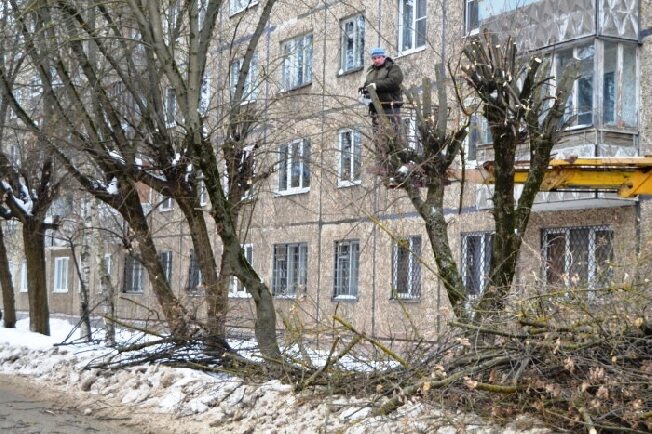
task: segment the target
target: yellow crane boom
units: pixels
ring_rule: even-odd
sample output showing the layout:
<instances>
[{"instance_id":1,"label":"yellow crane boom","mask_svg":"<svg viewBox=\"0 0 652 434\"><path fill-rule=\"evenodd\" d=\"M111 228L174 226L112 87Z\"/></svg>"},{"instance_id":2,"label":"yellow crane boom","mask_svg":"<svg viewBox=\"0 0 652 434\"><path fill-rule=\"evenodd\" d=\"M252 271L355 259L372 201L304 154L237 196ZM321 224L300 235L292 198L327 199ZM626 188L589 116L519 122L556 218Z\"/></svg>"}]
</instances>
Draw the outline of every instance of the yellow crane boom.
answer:
<instances>
[{"instance_id":1,"label":"yellow crane boom","mask_svg":"<svg viewBox=\"0 0 652 434\"><path fill-rule=\"evenodd\" d=\"M652 195L652 157L618 157L586 158L573 157L566 159L552 159L545 173L540 191L552 191L562 189L600 189L616 191L620 197L629 198L641 195ZM464 179L469 182L480 184L491 184L495 182L493 162L486 162L482 168L465 170ZM526 183L529 167L525 164L518 163L515 172L514 179L516 183ZM462 170L452 170L449 175L451 179L462 180Z\"/></svg>"}]
</instances>

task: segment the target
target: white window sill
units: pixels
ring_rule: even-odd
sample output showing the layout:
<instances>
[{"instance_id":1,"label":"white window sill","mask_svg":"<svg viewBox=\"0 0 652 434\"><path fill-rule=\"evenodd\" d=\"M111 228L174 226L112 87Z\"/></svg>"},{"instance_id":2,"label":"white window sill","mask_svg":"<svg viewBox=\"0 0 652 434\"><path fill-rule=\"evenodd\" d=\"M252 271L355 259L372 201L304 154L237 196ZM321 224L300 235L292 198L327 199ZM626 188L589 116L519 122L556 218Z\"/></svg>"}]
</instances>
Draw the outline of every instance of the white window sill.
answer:
<instances>
[{"instance_id":1,"label":"white window sill","mask_svg":"<svg viewBox=\"0 0 652 434\"><path fill-rule=\"evenodd\" d=\"M159 208L159 211L162 212L168 212L173 210L173 208Z\"/></svg>"},{"instance_id":2,"label":"white window sill","mask_svg":"<svg viewBox=\"0 0 652 434\"><path fill-rule=\"evenodd\" d=\"M359 180L351 181L344 180L340 180L339 182L338 180L338 187L343 188L351 187L361 185L363 181Z\"/></svg>"},{"instance_id":3,"label":"white window sill","mask_svg":"<svg viewBox=\"0 0 652 434\"><path fill-rule=\"evenodd\" d=\"M294 188L281 191L275 191L274 194L275 197L289 196L307 193L310 191L310 187L305 187L301 188Z\"/></svg>"},{"instance_id":4,"label":"white window sill","mask_svg":"<svg viewBox=\"0 0 652 434\"><path fill-rule=\"evenodd\" d=\"M339 295L332 298L332 301L357 301L358 299L359 298L355 295Z\"/></svg>"},{"instance_id":5,"label":"white window sill","mask_svg":"<svg viewBox=\"0 0 652 434\"><path fill-rule=\"evenodd\" d=\"M53 289L53 293L57 293L61 294L68 293L68 289L66 288L61 289L63 288L55 289L57 288Z\"/></svg>"},{"instance_id":6,"label":"white window sill","mask_svg":"<svg viewBox=\"0 0 652 434\"><path fill-rule=\"evenodd\" d=\"M416 48L400 52L397 54L396 59L399 59L415 53L418 53L426 50L426 46L422 46Z\"/></svg>"},{"instance_id":7,"label":"white window sill","mask_svg":"<svg viewBox=\"0 0 652 434\"><path fill-rule=\"evenodd\" d=\"M22 288L18 291L21 293L28 293L28 289L26 288Z\"/></svg>"},{"instance_id":8,"label":"white window sill","mask_svg":"<svg viewBox=\"0 0 652 434\"><path fill-rule=\"evenodd\" d=\"M294 294L280 294L278 295L273 295L273 298L276 299L295 299L298 297Z\"/></svg>"},{"instance_id":9,"label":"white window sill","mask_svg":"<svg viewBox=\"0 0 652 434\"><path fill-rule=\"evenodd\" d=\"M251 295L247 293L240 294L236 293L232 293L230 292L228 296L229 298L236 299L250 299L251 297Z\"/></svg>"},{"instance_id":10,"label":"white window sill","mask_svg":"<svg viewBox=\"0 0 652 434\"><path fill-rule=\"evenodd\" d=\"M229 18L230 17L232 17L242 12L252 8L258 5L258 1L252 1L251 3L242 8L235 10L230 10Z\"/></svg>"},{"instance_id":11,"label":"white window sill","mask_svg":"<svg viewBox=\"0 0 652 434\"><path fill-rule=\"evenodd\" d=\"M122 294L131 295L143 295L144 293L144 291L122 291Z\"/></svg>"}]
</instances>

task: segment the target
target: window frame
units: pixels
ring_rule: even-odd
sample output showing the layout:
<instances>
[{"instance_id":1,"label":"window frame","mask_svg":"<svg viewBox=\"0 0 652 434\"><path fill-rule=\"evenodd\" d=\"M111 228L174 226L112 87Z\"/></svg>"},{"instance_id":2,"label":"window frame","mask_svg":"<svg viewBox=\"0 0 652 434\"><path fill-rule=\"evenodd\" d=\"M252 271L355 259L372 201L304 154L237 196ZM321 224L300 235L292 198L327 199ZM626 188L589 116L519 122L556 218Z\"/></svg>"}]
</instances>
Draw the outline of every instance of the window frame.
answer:
<instances>
[{"instance_id":1,"label":"window frame","mask_svg":"<svg viewBox=\"0 0 652 434\"><path fill-rule=\"evenodd\" d=\"M174 202L173 197L169 196L163 196L158 207L159 211L168 211L173 210L174 206Z\"/></svg>"},{"instance_id":2,"label":"window frame","mask_svg":"<svg viewBox=\"0 0 652 434\"><path fill-rule=\"evenodd\" d=\"M360 129L354 128L339 129L338 136L338 187L345 187L362 184L362 133ZM348 152L350 161L347 168L350 174L348 178L343 178L345 152L343 148L344 143L343 138L346 134L350 134L350 141L349 146L351 150ZM355 176L356 170L356 165L358 177Z\"/></svg>"},{"instance_id":3,"label":"window frame","mask_svg":"<svg viewBox=\"0 0 652 434\"><path fill-rule=\"evenodd\" d=\"M271 287L273 297L278 298L295 298L300 295L306 293L307 289L308 255L308 246L307 242L297 242L295 243L287 243L273 244L272 249L272 283ZM285 267L285 274L281 273L282 270L279 265L283 258ZM287 259L292 257L291 249L296 249L296 260ZM284 249L284 257L281 259L277 253ZM296 282L290 286L290 279ZM290 272L290 264L295 268Z\"/></svg>"},{"instance_id":4,"label":"window frame","mask_svg":"<svg viewBox=\"0 0 652 434\"><path fill-rule=\"evenodd\" d=\"M420 51L426 48L427 44L427 34L428 30L427 25L428 11L427 0L398 0L398 50L400 55L404 55ZM409 29L412 43L409 48L404 48L404 34L405 26L404 22L405 4L410 1L413 1L412 10L412 17ZM417 22L423 20L425 23L425 28L423 34L423 45L417 45L417 38L419 34L417 30ZM418 6L420 1L424 1L424 15L417 17Z\"/></svg>"},{"instance_id":5,"label":"window frame","mask_svg":"<svg viewBox=\"0 0 652 434\"><path fill-rule=\"evenodd\" d=\"M360 244L358 239L334 240L333 288L332 301L357 301L359 298L359 277L360 255ZM348 251L346 259L347 265L346 270L343 268L344 264L341 260L343 247L347 247ZM348 270L348 274L343 276L344 272Z\"/></svg>"},{"instance_id":6,"label":"window frame","mask_svg":"<svg viewBox=\"0 0 652 434\"><path fill-rule=\"evenodd\" d=\"M173 250L164 250L159 253L159 259L161 263L163 269L164 277L169 286L172 284L173 262Z\"/></svg>"},{"instance_id":7,"label":"window frame","mask_svg":"<svg viewBox=\"0 0 652 434\"><path fill-rule=\"evenodd\" d=\"M341 19L339 24L340 30L340 64L339 75L342 75L363 69L365 64L365 42L366 20L363 13L360 13ZM347 66L348 60L348 41L352 40L352 50L351 58L354 59L351 66ZM347 35L345 26L350 23L353 25L353 39Z\"/></svg>"},{"instance_id":8,"label":"window frame","mask_svg":"<svg viewBox=\"0 0 652 434\"><path fill-rule=\"evenodd\" d=\"M392 276L391 299L405 301L419 301L421 298L421 280L422 275L421 270L421 252L423 244L421 235L413 235L401 238L392 243L392 255L391 259L392 267ZM399 270L399 256L403 250L407 253L407 275L405 281L407 285L404 291L399 291L399 285L400 275L405 270ZM405 247L400 244L406 244Z\"/></svg>"},{"instance_id":9,"label":"window frame","mask_svg":"<svg viewBox=\"0 0 652 434\"><path fill-rule=\"evenodd\" d=\"M543 269L542 272L543 280L546 286L570 289L582 287L582 283L576 284L573 282L573 278L570 274L573 264L571 239L573 231L588 230L587 251L587 259L585 280L587 289L592 292L602 287L595 286L600 283L598 281L597 271L599 266L596 256L597 249L596 238L597 232L609 232L609 237L611 258L606 261L610 262L613 261L614 251L614 230L608 225L588 225L584 226L570 226L564 227L542 228L541 233L541 245ZM548 248L551 244L551 240L548 239L548 235L560 235L564 235L563 273L559 276L560 282L549 282L549 271L551 266L548 257ZM580 276L579 281L585 276Z\"/></svg>"},{"instance_id":10,"label":"window frame","mask_svg":"<svg viewBox=\"0 0 652 434\"><path fill-rule=\"evenodd\" d=\"M26 261L22 261L20 267L20 281L19 292L23 293L27 293L28 291L27 267L27 265Z\"/></svg>"},{"instance_id":11,"label":"window frame","mask_svg":"<svg viewBox=\"0 0 652 434\"><path fill-rule=\"evenodd\" d=\"M228 297L231 298L251 298L251 294L247 290L243 283L235 276L231 276L229 284ZM245 258L249 264L253 267L253 244L249 243L246 243L241 245Z\"/></svg>"},{"instance_id":12,"label":"window frame","mask_svg":"<svg viewBox=\"0 0 652 434\"><path fill-rule=\"evenodd\" d=\"M245 78L244 88L241 103L243 105L257 101L258 96L259 87L258 78L258 53L254 53L251 60L249 70ZM240 57L233 59L229 66L229 81L230 97L232 100L234 96L241 67L242 67L243 57Z\"/></svg>"},{"instance_id":13,"label":"window frame","mask_svg":"<svg viewBox=\"0 0 652 434\"><path fill-rule=\"evenodd\" d=\"M464 5L464 31L467 36L475 35L479 33L480 24L479 9L479 0L465 0ZM475 26L471 28L470 26L472 17L471 14L475 11Z\"/></svg>"},{"instance_id":14,"label":"window frame","mask_svg":"<svg viewBox=\"0 0 652 434\"><path fill-rule=\"evenodd\" d=\"M474 232L461 233L461 278L468 295L468 299L472 301L478 299L484 292L489 281L489 275L491 268L492 249L494 232L490 231L478 231ZM468 247L470 238L479 238L480 244L480 256L482 259L482 263L474 267L474 272L477 272L477 276L470 276L468 272L469 270L469 251ZM473 293L469 287L469 279L471 278L478 281L478 287Z\"/></svg>"},{"instance_id":15,"label":"window frame","mask_svg":"<svg viewBox=\"0 0 652 434\"><path fill-rule=\"evenodd\" d=\"M258 0L229 0L229 13L231 17L237 14L255 6L258 4Z\"/></svg>"},{"instance_id":16,"label":"window frame","mask_svg":"<svg viewBox=\"0 0 652 434\"><path fill-rule=\"evenodd\" d=\"M311 152L311 144L309 140L305 139L298 139L282 145L279 147L277 188L275 194L281 196L299 194L309 192L312 177L310 164ZM299 171L299 185L294 187L292 185L294 169ZM297 145L299 147L299 151L295 153ZM295 164L298 164L298 169L295 169ZM295 159L299 160L296 163Z\"/></svg>"},{"instance_id":17,"label":"window frame","mask_svg":"<svg viewBox=\"0 0 652 434\"><path fill-rule=\"evenodd\" d=\"M66 256L62 256L58 257L55 257L53 263L53 293L67 293L69 290L69 277L68 279L70 258Z\"/></svg>"},{"instance_id":18,"label":"window frame","mask_svg":"<svg viewBox=\"0 0 652 434\"><path fill-rule=\"evenodd\" d=\"M124 277L122 287L122 293L131 294L143 294L145 285L144 281L145 271L144 265L133 255L129 254L125 256L124 273ZM127 281L127 273L132 274ZM127 283L131 283L130 287L127 287Z\"/></svg>"},{"instance_id":19,"label":"window frame","mask_svg":"<svg viewBox=\"0 0 652 434\"><path fill-rule=\"evenodd\" d=\"M195 249L190 249L190 252L188 266L188 278L186 286L186 290L191 293L198 293L203 286L203 278L199 262L198 262L196 253Z\"/></svg>"},{"instance_id":20,"label":"window frame","mask_svg":"<svg viewBox=\"0 0 652 434\"><path fill-rule=\"evenodd\" d=\"M281 91L285 92L301 88L312 84L313 72L313 33L309 32L292 38L287 39L281 42L281 53L282 57L281 66ZM296 47L301 43L300 50ZM309 44L305 43L309 39Z\"/></svg>"}]
</instances>

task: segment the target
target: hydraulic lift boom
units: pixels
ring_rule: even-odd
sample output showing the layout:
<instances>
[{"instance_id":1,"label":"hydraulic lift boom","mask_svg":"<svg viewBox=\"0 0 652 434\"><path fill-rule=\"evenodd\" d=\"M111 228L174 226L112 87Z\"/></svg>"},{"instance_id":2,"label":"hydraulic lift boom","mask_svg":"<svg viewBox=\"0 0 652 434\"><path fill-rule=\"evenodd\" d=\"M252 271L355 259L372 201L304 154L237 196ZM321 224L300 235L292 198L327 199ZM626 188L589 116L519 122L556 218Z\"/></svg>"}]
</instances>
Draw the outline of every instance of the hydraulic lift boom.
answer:
<instances>
[{"instance_id":1,"label":"hydraulic lift boom","mask_svg":"<svg viewBox=\"0 0 652 434\"><path fill-rule=\"evenodd\" d=\"M552 159L545 173L540 191L551 191L563 189L596 189L616 191L620 197L629 198L641 195L652 195L652 157L619 157L585 158L574 157L567 159ZM464 174L464 179L469 182L480 184L491 184L495 182L493 162L486 162L481 169L467 169ZM525 183L528 176L528 164L517 163L514 179L516 183ZM462 180L462 170L454 170L450 174L451 179Z\"/></svg>"}]
</instances>

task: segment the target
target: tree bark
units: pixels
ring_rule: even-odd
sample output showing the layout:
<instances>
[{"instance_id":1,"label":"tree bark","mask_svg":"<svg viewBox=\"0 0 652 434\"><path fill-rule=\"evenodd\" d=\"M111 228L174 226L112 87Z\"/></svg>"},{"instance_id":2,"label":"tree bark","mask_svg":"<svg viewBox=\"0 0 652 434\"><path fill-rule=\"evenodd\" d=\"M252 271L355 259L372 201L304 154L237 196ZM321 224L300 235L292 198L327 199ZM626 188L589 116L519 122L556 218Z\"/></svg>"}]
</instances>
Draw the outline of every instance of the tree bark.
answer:
<instances>
[{"instance_id":1,"label":"tree bark","mask_svg":"<svg viewBox=\"0 0 652 434\"><path fill-rule=\"evenodd\" d=\"M5 328L14 328L16 321L15 301L14 296L14 290L11 271L9 265L9 259L7 253L3 231L0 225L0 286L2 287L3 305L3 320Z\"/></svg>"},{"instance_id":2,"label":"tree bark","mask_svg":"<svg viewBox=\"0 0 652 434\"><path fill-rule=\"evenodd\" d=\"M44 229L42 223L37 221L29 220L23 223L22 233L26 260L27 270L28 295L30 319L30 331L50 336L49 317L48 294L47 288L44 234Z\"/></svg>"},{"instance_id":3,"label":"tree bark","mask_svg":"<svg viewBox=\"0 0 652 434\"><path fill-rule=\"evenodd\" d=\"M101 226L99 216L97 212L97 202L94 198L90 203L90 208L89 212L92 220L92 225L95 229L93 238L95 254L95 261L99 276L104 316L105 332L106 330L105 342L108 347L114 347L116 343L115 338L115 327L114 323L115 313L115 287L112 285L110 276L107 269L105 245L104 244L104 238L101 233Z\"/></svg>"}]
</instances>

